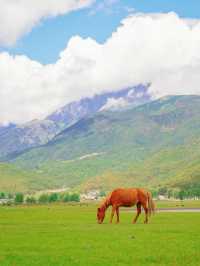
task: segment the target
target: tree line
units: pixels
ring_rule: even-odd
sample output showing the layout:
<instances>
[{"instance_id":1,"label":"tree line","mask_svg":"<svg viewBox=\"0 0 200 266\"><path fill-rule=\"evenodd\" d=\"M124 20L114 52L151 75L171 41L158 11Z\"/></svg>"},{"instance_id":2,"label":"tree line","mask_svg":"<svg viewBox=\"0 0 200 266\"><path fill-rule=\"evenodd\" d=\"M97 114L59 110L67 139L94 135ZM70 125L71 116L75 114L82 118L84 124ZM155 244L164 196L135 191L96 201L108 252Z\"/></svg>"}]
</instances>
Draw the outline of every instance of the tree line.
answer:
<instances>
[{"instance_id":1,"label":"tree line","mask_svg":"<svg viewBox=\"0 0 200 266\"><path fill-rule=\"evenodd\" d=\"M160 187L159 189L155 190L152 191L153 197L156 198L160 195L164 196L167 198L171 198L183 200L184 199L189 199L200 198L200 184L191 184L193 185L183 186L180 188L176 188Z\"/></svg>"},{"instance_id":2,"label":"tree line","mask_svg":"<svg viewBox=\"0 0 200 266\"><path fill-rule=\"evenodd\" d=\"M6 200L5 203L5 204L9 204L13 203L17 204L21 204L25 203L30 204L43 204L57 202L80 202L80 194L76 193L45 193L41 194L38 196L34 196L30 195L26 196L25 194L18 192L20 193L12 194L9 193L9 194L2 192L0 192L0 200Z\"/></svg>"}]
</instances>

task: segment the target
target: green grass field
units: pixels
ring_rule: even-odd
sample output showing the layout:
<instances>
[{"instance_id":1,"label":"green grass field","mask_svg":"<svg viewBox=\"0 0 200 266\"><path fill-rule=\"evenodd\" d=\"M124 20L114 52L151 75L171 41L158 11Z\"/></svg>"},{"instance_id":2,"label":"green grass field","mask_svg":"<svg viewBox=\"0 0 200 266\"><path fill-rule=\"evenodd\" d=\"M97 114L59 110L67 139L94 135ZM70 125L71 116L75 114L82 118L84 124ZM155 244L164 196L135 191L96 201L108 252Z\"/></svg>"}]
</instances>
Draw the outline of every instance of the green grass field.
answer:
<instances>
[{"instance_id":1,"label":"green grass field","mask_svg":"<svg viewBox=\"0 0 200 266\"><path fill-rule=\"evenodd\" d=\"M155 203L157 209L162 208L177 208L181 209L186 208L200 208L200 200L175 200L177 201L173 200L156 200Z\"/></svg>"},{"instance_id":2,"label":"green grass field","mask_svg":"<svg viewBox=\"0 0 200 266\"><path fill-rule=\"evenodd\" d=\"M130 224L134 214L131 212L121 212L121 224L108 224L109 210L104 224L100 225L96 223L96 208L94 205L84 206L72 206L61 204L63 205L32 206L14 207L0 207L0 266L33 266L37 265L44 266L76 266L80 265L87 266L138 265L136 266L149 265L169 265L173 266L182 265L199 265L200 249L200 236L199 232L200 224L200 213L158 213L152 217L148 225L143 224L143 214L136 225Z\"/></svg>"}]
</instances>

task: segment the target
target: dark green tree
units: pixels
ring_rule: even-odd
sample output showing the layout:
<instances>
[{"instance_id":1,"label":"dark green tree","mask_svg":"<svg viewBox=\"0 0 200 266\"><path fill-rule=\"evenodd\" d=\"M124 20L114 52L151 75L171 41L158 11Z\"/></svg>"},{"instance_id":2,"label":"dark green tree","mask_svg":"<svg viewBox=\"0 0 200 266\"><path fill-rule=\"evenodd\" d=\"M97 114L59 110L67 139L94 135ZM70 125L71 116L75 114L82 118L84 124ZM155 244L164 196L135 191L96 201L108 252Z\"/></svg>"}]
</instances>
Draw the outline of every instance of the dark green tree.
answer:
<instances>
[{"instance_id":1,"label":"dark green tree","mask_svg":"<svg viewBox=\"0 0 200 266\"><path fill-rule=\"evenodd\" d=\"M55 202L59 200L59 196L58 193L53 193L49 195L49 199L48 199L50 203L53 202Z\"/></svg>"},{"instance_id":2,"label":"dark green tree","mask_svg":"<svg viewBox=\"0 0 200 266\"><path fill-rule=\"evenodd\" d=\"M44 204L44 203L48 203L49 202L49 198L48 194L41 194L39 197L38 202Z\"/></svg>"},{"instance_id":3,"label":"dark green tree","mask_svg":"<svg viewBox=\"0 0 200 266\"><path fill-rule=\"evenodd\" d=\"M75 202L80 202L80 195L78 193L74 193L70 195L70 201Z\"/></svg>"},{"instance_id":4,"label":"dark green tree","mask_svg":"<svg viewBox=\"0 0 200 266\"><path fill-rule=\"evenodd\" d=\"M63 198L63 202L69 202L70 201L70 197L69 193L65 193L67 194L64 194Z\"/></svg>"},{"instance_id":5,"label":"dark green tree","mask_svg":"<svg viewBox=\"0 0 200 266\"><path fill-rule=\"evenodd\" d=\"M185 191L181 190L180 189L178 196L180 200L183 200L185 197Z\"/></svg>"},{"instance_id":6,"label":"dark green tree","mask_svg":"<svg viewBox=\"0 0 200 266\"><path fill-rule=\"evenodd\" d=\"M4 192L0 192L0 199L5 199L6 198L6 194Z\"/></svg>"},{"instance_id":7,"label":"dark green tree","mask_svg":"<svg viewBox=\"0 0 200 266\"><path fill-rule=\"evenodd\" d=\"M161 195L166 195L167 193L167 188L165 187L161 187L160 189L159 187L158 194Z\"/></svg>"},{"instance_id":8,"label":"dark green tree","mask_svg":"<svg viewBox=\"0 0 200 266\"><path fill-rule=\"evenodd\" d=\"M16 204L22 204L24 201L24 197L23 193L16 193L14 200Z\"/></svg>"},{"instance_id":9,"label":"dark green tree","mask_svg":"<svg viewBox=\"0 0 200 266\"><path fill-rule=\"evenodd\" d=\"M106 195L105 191L100 191L100 192L99 196L102 197L106 196Z\"/></svg>"},{"instance_id":10,"label":"dark green tree","mask_svg":"<svg viewBox=\"0 0 200 266\"><path fill-rule=\"evenodd\" d=\"M26 203L31 204L35 204L36 202L36 201L35 197L31 196L26 198Z\"/></svg>"}]
</instances>

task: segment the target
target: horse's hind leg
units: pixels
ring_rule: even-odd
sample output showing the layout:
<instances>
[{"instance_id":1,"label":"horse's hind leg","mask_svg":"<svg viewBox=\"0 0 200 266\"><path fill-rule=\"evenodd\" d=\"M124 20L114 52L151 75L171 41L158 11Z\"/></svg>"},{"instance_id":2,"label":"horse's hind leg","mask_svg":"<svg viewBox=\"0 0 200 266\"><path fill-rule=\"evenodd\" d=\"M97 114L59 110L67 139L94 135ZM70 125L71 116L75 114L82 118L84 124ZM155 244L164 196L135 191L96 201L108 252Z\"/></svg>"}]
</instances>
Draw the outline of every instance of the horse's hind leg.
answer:
<instances>
[{"instance_id":1,"label":"horse's hind leg","mask_svg":"<svg viewBox=\"0 0 200 266\"><path fill-rule=\"evenodd\" d=\"M142 203L142 205L144 209L145 213L145 219L144 223L148 223L148 209L146 201L145 203Z\"/></svg>"},{"instance_id":2,"label":"horse's hind leg","mask_svg":"<svg viewBox=\"0 0 200 266\"><path fill-rule=\"evenodd\" d=\"M116 208L117 219L116 223L119 223L119 207Z\"/></svg>"},{"instance_id":3,"label":"horse's hind leg","mask_svg":"<svg viewBox=\"0 0 200 266\"><path fill-rule=\"evenodd\" d=\"M136 223L138 218L141 213L141 204L139 201L137 204L137 213L133 221L133 223Z\"/></svg>"}]
</instances>

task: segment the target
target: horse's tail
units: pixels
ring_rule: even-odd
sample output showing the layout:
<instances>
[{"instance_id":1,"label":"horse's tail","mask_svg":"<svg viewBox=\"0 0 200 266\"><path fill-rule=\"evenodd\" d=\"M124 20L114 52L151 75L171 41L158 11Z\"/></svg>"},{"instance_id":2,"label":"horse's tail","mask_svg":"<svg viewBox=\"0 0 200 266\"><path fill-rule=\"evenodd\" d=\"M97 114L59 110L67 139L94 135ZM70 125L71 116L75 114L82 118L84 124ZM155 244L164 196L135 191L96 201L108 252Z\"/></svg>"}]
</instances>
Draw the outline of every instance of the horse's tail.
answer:
<instances>
[{"instance_id":1,"label":"horse's tail","mask_svg":"<svg viewBox=\"0 0 200 266\"><path fill-rule=\"evenodd\" d=\"M147 192L148 202L148 212L149 216L153 213L154 215L155 211L155 204L152 198L152 196L151 192Z\"/></svg>"}]
</instances>

